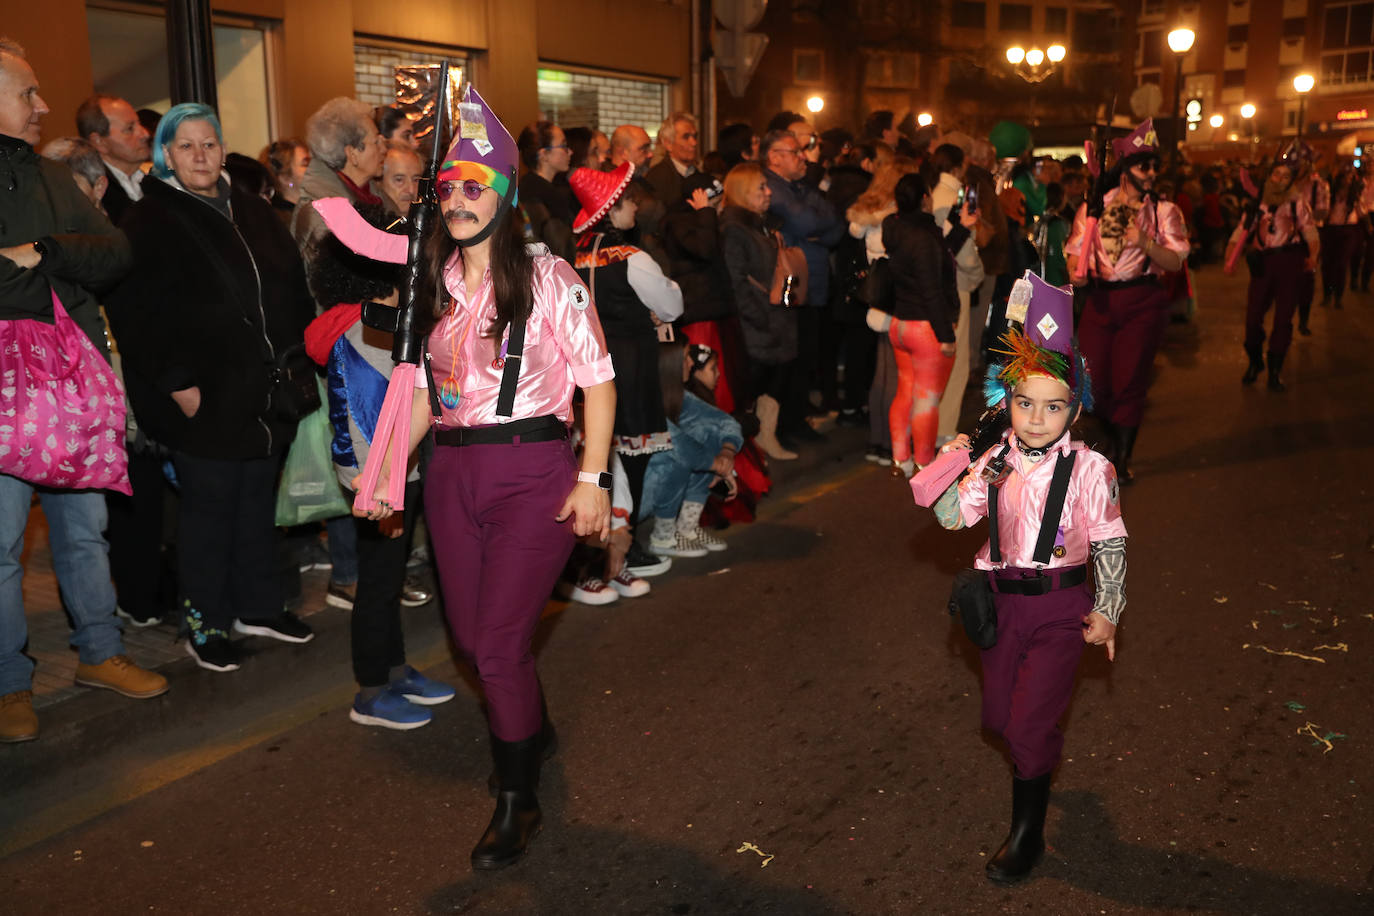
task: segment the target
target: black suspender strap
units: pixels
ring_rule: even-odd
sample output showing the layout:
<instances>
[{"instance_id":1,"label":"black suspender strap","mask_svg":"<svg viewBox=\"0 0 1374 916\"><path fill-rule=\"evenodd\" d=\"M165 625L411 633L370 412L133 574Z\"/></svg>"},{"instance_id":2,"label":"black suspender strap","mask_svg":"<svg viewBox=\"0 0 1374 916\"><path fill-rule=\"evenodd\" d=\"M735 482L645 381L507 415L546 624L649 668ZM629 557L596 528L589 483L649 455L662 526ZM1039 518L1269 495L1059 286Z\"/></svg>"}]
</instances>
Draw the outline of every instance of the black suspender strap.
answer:
<instances>
[{"instance_id":1,"label":"black suspender strap","mask_svg":"<svg viewBox=\"0 0 1374 916\"><path fill-rule=\"evenodd\" d=\"M1042 566L1048 565L1057 535L1059 524L1061 519L1071 474L1076 458L1076 453L1071 450L1065 455L1061 455L1056 461L1039 533L1033 556L1033 563Z\"/></svg>"},{"instance_id":2,"label":"black suspender strap","mask_svg":"<svg viewBox=\"0 0 1374 916\"><path fill-rule=\"evenodd\" d=\"M1000 564L1001 560L999 538L999 530L998 513L1000 498L1000 484L994 484L990 482L988 486L988 516L990 529L989 534L989 557L991 562ZM1003 462L1010 449L1010 445L1006 444L992 462Z\"/></svg>"},{"instance_id":3,"label":"black suspender strap","mask_svg":"<svg viewBox=\"0 0 1374 916\"><path fill-rule=\"evenodd\" d=\"M513 319L509 327L509 338L502 379L497 402L496 415L502 417L510 417L512 413L522 358L527 318Z\"/></svg>"},{"instance_id":4,"label":"black suspender strap","mask_svg":"<svg viewBox=\"0 0 1374 916\"><path fill-rule=\"evenodd\" d=\"M430 353L428 347L428 337L422 342L423 364L426 377L431 414L436 419L440 419L442 414L441 407L433 373Z\"/></svg>"}]
</instances>

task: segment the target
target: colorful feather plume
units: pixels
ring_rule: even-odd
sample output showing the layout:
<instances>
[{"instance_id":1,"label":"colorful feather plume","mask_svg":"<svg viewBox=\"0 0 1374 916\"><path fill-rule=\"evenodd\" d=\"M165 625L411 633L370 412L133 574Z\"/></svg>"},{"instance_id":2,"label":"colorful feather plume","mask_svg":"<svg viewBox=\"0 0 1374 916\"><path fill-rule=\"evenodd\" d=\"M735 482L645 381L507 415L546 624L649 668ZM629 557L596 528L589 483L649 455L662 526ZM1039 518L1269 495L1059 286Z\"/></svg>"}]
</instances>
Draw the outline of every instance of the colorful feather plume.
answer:
<instances>
[{"instance_id":1,"label":"colorful feather plume","mask_svg":"<svg viewBox=\"0 0 1374 916\"><path fill-rule=\"evenodd\" d=\"M1012 328L998 340L1005 348L992 348L991 351L1009 358L1001 362L988 364L984 381L984 400L989 407L994 406L1011 392L1019 382L1033 375L1044 375L1059 381L1071 390L1075 402L1081 404L1085 410L1091 410L1093 405L1090 380L1086 363L1076 347L1072 357L1036 344L1018 328Z\"/></svg>"}]
</instances>

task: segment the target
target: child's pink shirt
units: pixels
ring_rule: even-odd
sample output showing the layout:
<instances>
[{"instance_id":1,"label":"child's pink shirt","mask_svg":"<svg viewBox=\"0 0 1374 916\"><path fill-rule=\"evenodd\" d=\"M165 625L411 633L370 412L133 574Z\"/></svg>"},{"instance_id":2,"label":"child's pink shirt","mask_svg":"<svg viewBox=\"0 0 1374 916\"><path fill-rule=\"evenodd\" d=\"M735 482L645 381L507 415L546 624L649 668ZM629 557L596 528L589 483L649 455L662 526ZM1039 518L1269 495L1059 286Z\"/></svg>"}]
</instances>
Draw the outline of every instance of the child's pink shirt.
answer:
<instances>
[{"instance_id":1,"label":"child's pink shirt","mask_svg":"<svg viewBox=\"0 0 1374 916\"><path fill-rule=\"evenodd\" d=\"M999 544L1003 563L991 563L989 543L983 544L974 563L978 569L1012 568L1036 568L1032 559L1056 461L1052 458L1072 450L1077 454L1070 480L1055 545L1064 549L1052 552L1046 568L1071 567L1089 562L1089 543L1128 535L1120 510L1118 484L1114 468L1105 457L1067 436L1037 463L1032 463L1017 449L1014 433L1008 432L1003 443L1012 445L1005 459L1011 471L1000 487L999 516ZM1001 444L984 453L958 487L959 505L965 525L971 527L987 515L988 485L980 474L988 462L1003 450Z\"/></svg>"}]
</instances>

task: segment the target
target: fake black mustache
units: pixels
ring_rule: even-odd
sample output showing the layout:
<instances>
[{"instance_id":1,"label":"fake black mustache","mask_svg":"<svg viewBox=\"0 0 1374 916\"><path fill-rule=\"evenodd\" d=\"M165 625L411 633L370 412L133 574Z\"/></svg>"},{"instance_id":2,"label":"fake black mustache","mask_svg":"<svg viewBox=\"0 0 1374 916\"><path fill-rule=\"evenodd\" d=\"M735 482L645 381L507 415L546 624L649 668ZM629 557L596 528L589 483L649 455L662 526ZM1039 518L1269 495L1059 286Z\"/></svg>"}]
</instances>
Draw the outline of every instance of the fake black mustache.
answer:
<instances>
[{"instance_id":1,"label":"fake black mustache","mask_svg":"<svg viewBox=\"0 0 1374 916\"><path fill-rule=\"evenodd\" d=\"M445 215L445 222L472 221L478 221L477 215L464 209L459 209L451 211Z\"/></svg>"}]
</instances>

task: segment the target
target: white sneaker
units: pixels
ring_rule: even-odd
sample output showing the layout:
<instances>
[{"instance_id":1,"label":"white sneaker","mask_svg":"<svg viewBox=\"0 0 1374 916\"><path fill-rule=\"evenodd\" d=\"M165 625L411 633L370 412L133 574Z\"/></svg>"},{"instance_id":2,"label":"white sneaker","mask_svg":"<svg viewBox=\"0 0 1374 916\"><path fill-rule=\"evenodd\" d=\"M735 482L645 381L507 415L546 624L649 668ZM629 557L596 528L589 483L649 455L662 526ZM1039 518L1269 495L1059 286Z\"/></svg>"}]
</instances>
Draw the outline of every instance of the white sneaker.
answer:
<instances>
[{"instance_id":1,"label":"white sneaker","mask_svg":"<svg viewBox=\"0 0 1374 916\"><path fill-rule=\"evenodd\" d=\"M686 535L681 531L674 531L672 540L663 539L652 537L650 543L651 550L656 554L663 556L692 558L705 556L708 552L708 548L701 542Z\"/></svg>"},{"instance_id":2,"label":"white sneaker","mask_svg":"<svg viewBox=\"0 0 1374 916\"><path fill-rule=\"evenodd\" d=\"M557 585L557 592L566 599L589 605L603 605L615 602L619 599L619 594L598 577L586 576L574 583L566 580L560 580Z\"/></svg>"},{"instance_id":3,"label":"white sneaker","mask_svg":"<svg viewBox=\"0 0 1374 916\"><path fill-rule=\"evenodd\" d=\"M639 597L648 593L651 589L650 583L644 579L634 575L627 569L622 569L620 573L609 582L610 586L622 597Z\"/></svg>"}]
</instances>

